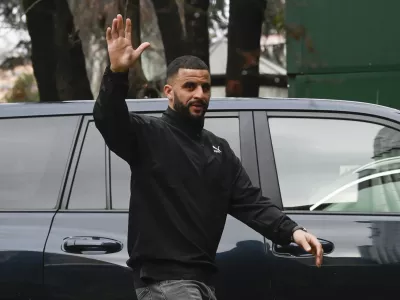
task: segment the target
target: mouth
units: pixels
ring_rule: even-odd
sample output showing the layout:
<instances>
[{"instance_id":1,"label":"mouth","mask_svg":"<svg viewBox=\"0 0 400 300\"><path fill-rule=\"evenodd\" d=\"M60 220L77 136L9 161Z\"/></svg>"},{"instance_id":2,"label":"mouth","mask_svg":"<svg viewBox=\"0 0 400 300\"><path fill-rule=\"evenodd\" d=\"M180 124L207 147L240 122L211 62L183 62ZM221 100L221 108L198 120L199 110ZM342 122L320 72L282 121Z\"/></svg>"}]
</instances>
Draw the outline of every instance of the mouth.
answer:
<instances>
[{"instance_id":1,"label":"mouth","mask_svg":"<svg viewBox=\"0 0 400 300\"><path fill-rule=\"evenodd\" d=\"M199 102L201 101L195 101L197 102L189 103L190 108L191 107L193 107L197 109L204 109L206 107L205 103Z\"/></svg>"},{"instance_id":2,"label":"mouth","mask_svg":"<svg viewBox=\"0 0 400 300\"><path fill-rule=\"evenodd\" d=\"M205 106L199 103L195 103L197 104L192 104L191 106L198 109L203 109L204 107Z\"/></svg>"},{"instance_id":3,"label":"mouth","mask_svg":"<svg viewBox=\"0 0 400 300\"><path fill-rule=\"evenodd\" d=\"M197 114L202 114L204 112L205 108L205 106L201 103L194 103L190 105L190 106L192 113Z\"/></svg>"}]
</instances>

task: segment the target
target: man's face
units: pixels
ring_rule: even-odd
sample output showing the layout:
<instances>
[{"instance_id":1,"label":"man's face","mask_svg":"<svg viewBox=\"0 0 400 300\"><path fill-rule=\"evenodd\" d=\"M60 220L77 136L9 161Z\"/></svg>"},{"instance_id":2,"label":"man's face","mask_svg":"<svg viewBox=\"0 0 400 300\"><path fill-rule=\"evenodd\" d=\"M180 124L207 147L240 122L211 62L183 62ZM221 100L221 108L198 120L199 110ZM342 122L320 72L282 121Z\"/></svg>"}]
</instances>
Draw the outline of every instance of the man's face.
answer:
<instances>
[{"instance_id":1,"label":"man's face","mask_svg":"<svg viewBox=\"0 0 400 300\"><path fill-rule=\"evenodd\" d=\"M195 118L200 118L204 117L208 107L211 95L210 91L211 87L211 81L209 72L206 70L179 69L179 71L174 77L170 79L168 83L164 88L165 93L169 100L169 106L176 111L185 115Z\"/></svg>"}]
</instances>

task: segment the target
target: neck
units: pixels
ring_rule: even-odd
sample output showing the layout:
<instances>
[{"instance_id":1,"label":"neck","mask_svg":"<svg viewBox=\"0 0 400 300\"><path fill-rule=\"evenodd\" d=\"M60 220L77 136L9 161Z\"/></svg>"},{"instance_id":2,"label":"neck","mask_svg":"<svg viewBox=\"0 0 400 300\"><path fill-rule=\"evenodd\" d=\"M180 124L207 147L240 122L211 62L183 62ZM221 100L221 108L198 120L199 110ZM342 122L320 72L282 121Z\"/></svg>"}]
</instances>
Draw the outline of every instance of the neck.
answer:
<instances>
[{"instance_id":1,"label":"neck","mask_svg":"<svg viewBox=\"0 0 400 300\"><path fill-rule=\"evenodd\" d=\"M167 120L168 122L173 123L173 124L189 134L189 135L193 135L196 136L201 133L202 130L204 125L204 117L196 118L191 117L178 112L168 106L166 110L163 114L163 118Z\"/></svg>"}]
</instances>

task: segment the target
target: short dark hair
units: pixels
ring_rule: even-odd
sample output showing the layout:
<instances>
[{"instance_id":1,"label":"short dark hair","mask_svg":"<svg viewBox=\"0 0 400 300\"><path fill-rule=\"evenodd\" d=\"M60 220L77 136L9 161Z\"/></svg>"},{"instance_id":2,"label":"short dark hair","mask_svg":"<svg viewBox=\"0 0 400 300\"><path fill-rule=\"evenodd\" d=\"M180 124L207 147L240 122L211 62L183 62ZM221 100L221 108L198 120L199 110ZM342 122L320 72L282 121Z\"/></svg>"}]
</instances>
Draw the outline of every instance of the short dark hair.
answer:
<instances>
[{"instance_id":1,"label":"short dark hair","mask_svg":"<svg viewBox=\"0 0 400 300\"><path fill-rule=\"evenodd\" d=\"M177 74L180 68L188 69L201 70L205 70L209 71L209 68L205 62L198 57L190 55L186 55L175 58L168 66L167 69L167 80Z\"/></svg>"}]
</instances>

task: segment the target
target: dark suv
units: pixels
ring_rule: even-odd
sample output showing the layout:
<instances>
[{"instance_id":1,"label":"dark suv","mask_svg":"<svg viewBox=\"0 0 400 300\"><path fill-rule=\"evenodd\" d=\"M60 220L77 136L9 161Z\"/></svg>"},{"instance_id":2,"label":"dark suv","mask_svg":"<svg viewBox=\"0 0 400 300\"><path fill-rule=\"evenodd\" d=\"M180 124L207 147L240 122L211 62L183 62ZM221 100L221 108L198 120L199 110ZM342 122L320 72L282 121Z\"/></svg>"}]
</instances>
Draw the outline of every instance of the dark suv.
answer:
<instances>
[{"instance_id":1,"label":"dark suv","mask_svg":"<svg viewBox=\"0 0 400 300\"><path fill-rule=\"evenodd\" d=\"M213 99L204 126L228 141L242 162L253 181L295 220L318 236L323 244L326 254L322 268L315 267L313 258L294 245L286 246L275 245L229 215L216 258L220 271L214 280L218 300L267 299L390 299L399 296L400 252L400 116L397 110L376 105L352 102L308 99ZM128 254L126 248L130 173L129 166L108 149L92 120L93 101L44 104L2 104L0 110L0 299L122 299L136 299L130 270L126 265ZM129 109L142 114L160 115L167 105L166 100L127 100Z\"/></svg>"}]
</instances>

